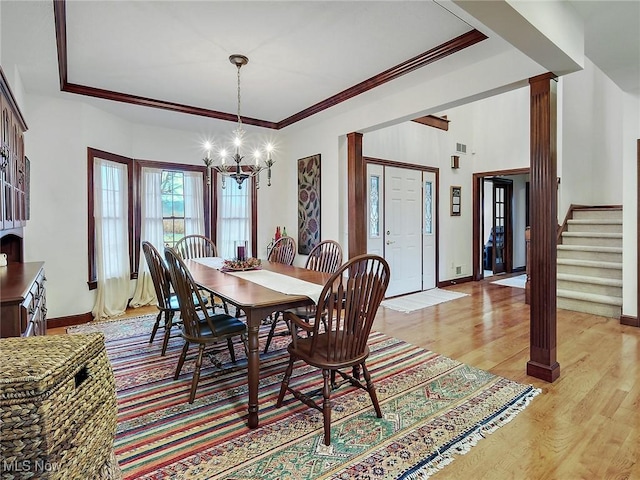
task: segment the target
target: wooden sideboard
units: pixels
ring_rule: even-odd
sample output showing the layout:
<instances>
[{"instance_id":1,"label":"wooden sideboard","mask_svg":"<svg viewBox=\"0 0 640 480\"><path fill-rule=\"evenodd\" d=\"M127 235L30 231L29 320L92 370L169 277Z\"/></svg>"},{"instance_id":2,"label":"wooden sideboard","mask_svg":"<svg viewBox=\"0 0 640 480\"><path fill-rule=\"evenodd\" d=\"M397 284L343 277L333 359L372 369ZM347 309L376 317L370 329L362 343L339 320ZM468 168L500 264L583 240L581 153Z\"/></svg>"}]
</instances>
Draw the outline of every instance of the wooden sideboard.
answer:
<instances>
[{"instance_id":1,"label":"wooden sideboard","mask_svg":"<svg viewBox=\"0 0 640 480\"><path fill-rule=\"evenodd\" d=\"M25 263L11 263L4 267L0 267L0 337L10 337L40 335L46 335L46 298L44 262L29 262Z\"/></svg>"}]
</instances>

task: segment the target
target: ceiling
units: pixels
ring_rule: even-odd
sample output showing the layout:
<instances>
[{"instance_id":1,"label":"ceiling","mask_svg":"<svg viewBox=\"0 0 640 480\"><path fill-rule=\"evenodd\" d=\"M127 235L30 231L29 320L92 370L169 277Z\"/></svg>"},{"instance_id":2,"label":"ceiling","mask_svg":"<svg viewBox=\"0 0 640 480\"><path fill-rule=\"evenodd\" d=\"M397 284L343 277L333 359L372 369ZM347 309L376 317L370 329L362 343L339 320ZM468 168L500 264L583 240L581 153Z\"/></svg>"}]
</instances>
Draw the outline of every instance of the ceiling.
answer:
<instances>
[{"instance_id":1,"label":"ceiling","mask_svg":"<svg viewBox=\"0 0 640 480\"><path fill-rule=\"evenodd\" d=\"M346 92L361 93L387 81L395 82L401 75L380 75L388 70L399 74L410 59L422 55L482 26L464 19L448 0L434 1L75 1L60 2L58 35L66 33L66 42L57 49L53 1L2 1L3 32L2 57L17 66L26 92L49 94L60 91L58 56L62 51L63 82L80 87L76 92L120 100L143 99L145 103L192 114L233 119L237 105L237 71L227 58L233 53L249 56L249 64L241 69L242 115L275 129L316 106L321 109L344 98ZM626 91L640 94L640 1L569 1L585 22L585 54ZM101 100L101 104L129 119L143 113L160 117L159 110ZM186 122L179 126L177 120L195 116L173 115L176 128L190 128ZM501 40L487 30L488 44ZM425 62L419 68L434 68L435 63Z\"/></svg>"}]
</instances>

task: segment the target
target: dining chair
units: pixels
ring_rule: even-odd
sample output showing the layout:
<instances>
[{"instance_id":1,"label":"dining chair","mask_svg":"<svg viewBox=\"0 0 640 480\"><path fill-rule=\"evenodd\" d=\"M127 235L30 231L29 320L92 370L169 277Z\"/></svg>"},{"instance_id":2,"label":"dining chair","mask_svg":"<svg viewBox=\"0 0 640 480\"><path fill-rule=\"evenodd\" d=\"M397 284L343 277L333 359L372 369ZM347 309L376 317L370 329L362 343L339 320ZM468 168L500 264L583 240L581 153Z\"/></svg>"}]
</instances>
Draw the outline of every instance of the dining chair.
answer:
<instances>
[{"instance_id":1,"label":"dining chair","mask_svg":"<svg viewBox=\"0 0 640 480\"><path fill-rule=\"evenodd\" d=\"M192 234L184 237L177 242L174 247L180 255L183 260L190 259L208 257L218 257L218 250L216 244L206 236L197 234ZM211 295L210 299L213 305L223 309L225 313L229 313L227 304L222 300ZM236 317L238 314L238 309L236 312Z\"/></svg>"},{"instance_id":2,"label":"dining chair","mask_svg":"<svg viewBox=\"0 0 640 480\"><path fill-rule=\"evenodd\" d=\"M293 265L296 253L296 241L291 237L287 236L283 236L275 242L272 248L269 252L268 257L269 262L281 263L289 265ZM276 312L269 316L271 327L267 339L263 353L267 352L273 337L277 323L283 312Z\"/></svg>"},{"instance_id":3,"label":"dining chair","mask_svg":"<svg viewBox=\"0 0 640 480\"><path fill-rule=\"evenodd\" d=\"M218 257L218 250L214 242L204 235L192 234L184 237L175 243L175 248L183 259L187 259L207 257Z\"/></svg>"},{"instance_id":4,"label":"dining chair","mask_svg":"<svg viewBox=\"0 0 640 480\"><path fill-rule=\"evenodd\" d=\"M331 420L331 392L346 383L367 391L378 418L382 417L374 386L366 364L369 354L368 339L376 313L388 287L390 275L389 265L384 259L376 255L365 254L353 258L337 269L325 285L320 296L314 319L310 323L288 311L284 314L290 324L308 333L308 337L299 337L294 333L288 347L289 361L275 406L281 407L287 390L305 404L322 412L324 423L324 444L330 446ZM322 370L323 388L304 393L301 389L295 389L289 384L295 363L299 360ZM323 398L322 405L312 398L320 393ZM326 314L326 326L321 330L322 314ZM336 373L343 378L336 384ZM360 381L360 368L365 381ZM352 369L349 374L343 369Z\"/></svg>"},{"instance_id":5,"label":"dining chair","mask_svg":"<svg viewBox=\"0 0 640 480\"><path fill-rule=\"evenodd\" d=\"M293 265L296 253L296 243L293 237L283 236L275 242L268 256L268 261L277 263L281 263L289 265Z\"/></svg>"},{"instance_id":6,"label":"dining chair","mask_svg":"<svg viewBox=\"0 0 640 480\"><path fill-rule=\"evenodd\" d=\"M165 355L172 327L180 322L174 321L176 313L180 312L178 299L172 288L169 272L163 258L156 248L149 241L143 241L141 245L149 270L156 294L157 300L157 306L159 310L150 338L149 343L152 343L159 328L164 315L164 338L161 353L161 357Z\"/></svg>"},{"instance_id":7,"label":"dining chair","mask_svg":"<svg viewBox=\"0 0 640 480\"><path fill-rule=\"evenodd\" d=\"M178 379L186 358L191 343L198 344L198 349L189 398L189 404L193 403L200 374L205 348L211 345L226 341L232 363L236 363L233 338L239 336L244 346L245 356L247 352L247 327L242 321L227 314L217 314L206 308L205 300L198 286L194 281L179 253L171 247L165 247L165 256L172 283L178 298L182 320L182 336L185 341L174 376L174 380Z\"/></svg>"},{"instance_id":8,"label":"dining chair","mask_svg":"<svg viewBox=\"0 0 640 480\"><path fill-rule=\"evenodd\" d=\"M326 273L334 273L338 267L342 264L343 252L339 243L333 240L325 240L316 245L310 252L306 261L305 268ZM300 307L291 311L301 318L308 320L315 316L316 308L314 304L310 306ZM264 353L266 353L275 334L275 330L280 316L276 314L267 337ZM287 332L282 332L283 335L287 335Z\"/></svg>"}]
</instances>

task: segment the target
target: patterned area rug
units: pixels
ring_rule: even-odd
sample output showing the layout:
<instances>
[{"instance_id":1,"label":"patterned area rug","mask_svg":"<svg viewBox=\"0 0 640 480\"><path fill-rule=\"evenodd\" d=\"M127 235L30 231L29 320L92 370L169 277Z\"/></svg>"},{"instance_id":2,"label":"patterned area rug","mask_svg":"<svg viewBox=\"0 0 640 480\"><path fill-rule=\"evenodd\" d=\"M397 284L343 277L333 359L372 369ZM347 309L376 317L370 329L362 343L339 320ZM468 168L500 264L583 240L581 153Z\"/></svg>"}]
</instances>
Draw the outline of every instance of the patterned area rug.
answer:
<instances>
[{"instance_id":1,"label":"patterned area rug","mask_svg":"<svg viewBox=\"0 0 640 480\"><path fill-rule=\"evenodd\" d=\"M187 361L179 380L173 381L173 374L182 344L180 337L172 338L166 356L160 357L161 337L148 344L153 317L142 317L136 319L97 323L69 329L70 333L100 330L105 333L108 352L116 378L119 412L115 451L124 479L294 479L298 480L427 478L453 460L456 454L463 454L480 439L514 418L540 391L375 332L370 337L371 356L368 362L384 416L377 419L366 392L345 386L333 394L331 447L324 446L321 414L287 395L283 408L275 409L275 401L287 360L287 336L275 337L269 352L261 357L260 390L260 427L251 431L246 425L246 363L242 346L236 348L237 364L230 363L228 352L216 354L223 367L218 369L205 360L195 402L187 403L194 360ZM300 366L293 371L292 384L306 383L312 389L321 385L321 375L313 369Z\"/></svg>"},{"instance_id":2,"label":"patterned area rug","mask_svg":"<svg viewBox=\"0 0 640 480\"><path fill-rule=\"evenodd\" d=\"M387 308L405 313L409 313L421 309L467 296L468 294L436 288L383 301L381 305Z\"/></svg>"}]
</instances>

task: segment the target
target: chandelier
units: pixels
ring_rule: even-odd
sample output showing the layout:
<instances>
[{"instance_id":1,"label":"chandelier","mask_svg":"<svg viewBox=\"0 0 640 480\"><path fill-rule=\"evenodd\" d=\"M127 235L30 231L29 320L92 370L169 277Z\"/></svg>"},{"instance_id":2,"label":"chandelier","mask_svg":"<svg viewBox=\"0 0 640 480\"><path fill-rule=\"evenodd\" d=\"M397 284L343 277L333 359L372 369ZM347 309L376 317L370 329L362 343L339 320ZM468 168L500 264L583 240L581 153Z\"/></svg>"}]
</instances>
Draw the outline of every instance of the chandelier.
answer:
<instances>
[{"instance_id":1,"label":"chandelier","mask_svg":"<svg viewBox=\"0 0 640 480\"><path fill-rule=\"evenodd\" d=\"M247 178L255 177L256 188L259 188L259 175L262 170L267 169L268 186L271 186L271 168L274 163L271 155L273 150L272 144L268 143L264 146L264 152L257 148L253 153L253 162L243 162L244 156L240 154L245 132L242 125L241 110L241 100L240 71L241 67L247 64L249 60L246 56L235 54L229 57L229 61L237 67L237 127L233 132L235 137L233 143L235 153L231 154L224 148L219 151L220 163L216 165L211 157L211 151L214 146L208 142L204 145L208 155L203 160L207 168L207 183L211 184L211 169L221 175L222 188L225 188L225 180L228 176L236 181L239 189ZM262 155L267 158L262 162Z\"/></svg>"}]
</instances>

